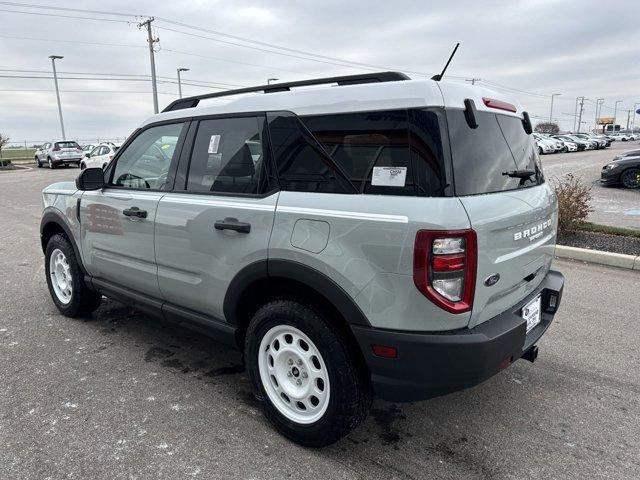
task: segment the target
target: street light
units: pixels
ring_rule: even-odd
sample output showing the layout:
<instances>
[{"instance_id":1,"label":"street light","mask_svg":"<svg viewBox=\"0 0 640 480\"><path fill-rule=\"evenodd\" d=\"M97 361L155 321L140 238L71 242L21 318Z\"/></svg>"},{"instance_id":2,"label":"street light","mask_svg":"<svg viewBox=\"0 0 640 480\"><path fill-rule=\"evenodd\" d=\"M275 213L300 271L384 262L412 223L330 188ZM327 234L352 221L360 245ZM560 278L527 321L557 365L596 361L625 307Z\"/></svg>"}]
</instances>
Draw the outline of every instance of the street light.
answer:
<instances>
[{"instance_id":1,"label":"street light","mask_svg":"<svg viewBox=\"0 0 640 480\"><path fill-rule=\"evenodd\" d=\"M615 129L617 113L617 107L618 103L622 103L624 101L620 100L618 100L615 102L614 111L614 116L613 120L612 133L615 133Z\"/></svg>"},{"instance_id":2,"label":"street light","mask_svg":"<svg viewBox=\"0 0 640 480\"><path fill-rule=\"evenodd\" d=\"M635 118L638 105L640 105L640 102L636 102L638 103L634 103L633 110L633 114L632 129L632 133L635 133Z\"/></svg>"},{"instance_id":3,"label":"street light","mask_svg":"<svg viewBox=\"0 0 640 480\"><path fill-rule=\"evenodd\" d=\"M551 95L551 103L550 110L549 123L552 123L553 105L555 96L559 96L562 94L558 93L555 93Z\"/></svg>"},{"instance_id":4,"label":"street light","mask_svg":"<svg viewBox=\"0 0 640 480\"><path fill-rule=\"evenodd\" d=\"M267 85L271 84L272 81L277 81L280 79L278 78L268 78L267 81Z\"/></svg>"},{"instance_id":5,"label":"street light","mask_svg":"<svg viewBox=\"0 0 640 480\"><path fill-rule=\"evenodd\" d=\"M51 55L47 58L51 58L52 64L54 79L59 117L61 128L62 136L62 140L66 140L62 111L61 107L61 103L58 84L57 75L55 64L55 59L62 59L65 57L55 55Z\"/></svg>"},{"instance_id":6,"label":"street light","mask_svg":"<svg viewBox=\"0 0 640 480\"><path fill-rule=\"evenodd\" d=\"M599 111L601 107L601 103L605 102L604 101L604 98L598 98L596 100L595 117L595 121L594 125L596 132L598 129L598 118L600 117L600 113Z\"/></svg>"},{"instance_id":7,"label":"street light","mask_svg":"<svg viewBox=\"0 0 640 480\"><path fill-rule=\"evenodd\" d=\"M179 98L182 98L181 79L181 77L180 73L183 72L189 71L191 69L181 67L177 69L178 86L179 92Z\"/></svg>"}]
</instances>

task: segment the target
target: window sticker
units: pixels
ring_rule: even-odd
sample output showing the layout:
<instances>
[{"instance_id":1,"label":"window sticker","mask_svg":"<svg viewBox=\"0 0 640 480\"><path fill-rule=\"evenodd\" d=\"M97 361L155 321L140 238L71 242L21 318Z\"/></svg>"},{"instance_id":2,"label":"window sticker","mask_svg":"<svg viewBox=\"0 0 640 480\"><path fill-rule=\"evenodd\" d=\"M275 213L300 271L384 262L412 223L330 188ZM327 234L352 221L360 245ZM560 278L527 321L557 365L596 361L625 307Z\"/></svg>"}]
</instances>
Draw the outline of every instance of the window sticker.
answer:
<instances>
[{"instance_id":1,"label":"window sticker","mask_svg":"<svg viewBox=\"0 0 640 480\"><path fill-rule=\"evenodd\" d=\"M211 135L208 149L208 153L211 154L217 154L219 146L221 135L217 134L219 135Z\"/></svg>"},{"instance_id":2,"label":"window sticker","mask_svg":"<svg viewBox=\"0 0 640 480\"><path fill-rule=\"evenodd\" d=\"M407 167L374 167L371 184L373 186L380 186L403 187L405 186Z\"/></svg>"}]
</instances>

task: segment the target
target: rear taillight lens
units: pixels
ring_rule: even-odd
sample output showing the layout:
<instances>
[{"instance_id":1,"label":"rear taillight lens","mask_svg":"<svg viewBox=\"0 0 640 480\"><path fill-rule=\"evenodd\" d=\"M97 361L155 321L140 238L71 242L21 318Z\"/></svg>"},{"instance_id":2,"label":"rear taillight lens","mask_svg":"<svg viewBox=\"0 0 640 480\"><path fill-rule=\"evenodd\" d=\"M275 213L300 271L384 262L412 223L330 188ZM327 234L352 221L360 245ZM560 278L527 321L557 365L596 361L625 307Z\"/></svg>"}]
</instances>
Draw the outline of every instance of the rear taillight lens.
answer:
<instances>
[{"instance_id":1,"label":"rear taillight lens","mask_svg":"<svg viewBox=\"0 0 640 480\"><path fill-rule=\"evenodd\" d=\"M414 248L414 282L417 287L424 295L441 308L452 313L463 313L471 310L474 296L477 261L477 242L475 230L469 230L443 231L423 230L417 231Z\"/></svg>"}]
</instances>

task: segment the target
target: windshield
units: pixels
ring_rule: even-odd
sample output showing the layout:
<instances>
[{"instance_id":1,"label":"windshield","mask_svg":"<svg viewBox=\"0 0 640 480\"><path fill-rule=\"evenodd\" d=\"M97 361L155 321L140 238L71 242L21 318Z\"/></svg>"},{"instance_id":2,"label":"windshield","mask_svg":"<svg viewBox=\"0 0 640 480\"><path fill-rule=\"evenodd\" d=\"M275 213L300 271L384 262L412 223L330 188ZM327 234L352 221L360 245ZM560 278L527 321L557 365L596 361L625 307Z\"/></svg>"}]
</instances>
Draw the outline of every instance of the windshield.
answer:
<instances>
[{"instance_id":1,"label":"windshield","mask_svg":"<svg viewBox=\"0 0 640 480\"><path fill-rule=\"evenodd\" d=\"M455 187L456 194L460 196L498 192L538 185L544 182L538 154L531 136L526 135L521 118L485 112L476 112L478 128L472 129L467 125L463 110L447 110L447 117L452 155ZM504 174L515 170L536 172L530 177L521 179Z\"/></svg>"}]
</instances>

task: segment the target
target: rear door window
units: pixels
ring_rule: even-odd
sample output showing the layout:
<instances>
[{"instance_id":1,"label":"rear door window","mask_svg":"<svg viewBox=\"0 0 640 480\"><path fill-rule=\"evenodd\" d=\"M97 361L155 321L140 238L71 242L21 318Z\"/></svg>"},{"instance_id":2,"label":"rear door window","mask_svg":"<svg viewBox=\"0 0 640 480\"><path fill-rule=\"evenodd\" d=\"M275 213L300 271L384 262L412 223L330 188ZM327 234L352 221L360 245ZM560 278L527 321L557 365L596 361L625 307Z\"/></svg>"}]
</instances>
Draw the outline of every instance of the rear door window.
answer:
<instances>
[{"instance_id":1,"label":"rear door window","mask_svg":"<svg viewBox=\"0 0 640 480\"><path fill-rule=\"evenodd\" d=\"M447 110L447 118L452 155L455 189L457 195L472 195L506 191L541 184L544 180L538 158L531 136L527 135L519 118L486 112L476 112L478 128L472 129L467 125L463 110ZM521 183L520 179L502 175L505 172L515 170L538 170L538 174Z\"/></svg>"},{"instance_id":2,"label":"rear door window","mask_svg":"<svg viewBox=\"0 0 640 480\"><path fill-rule=\"evenodd\" d=\"M265 116L252 117L219 118L200 121L193 148L187 180L187 190L195 192L213 192L247 194L258 194L264 191L266 161L266 150L263 146Z\"/></svg>"}]
</instances>

